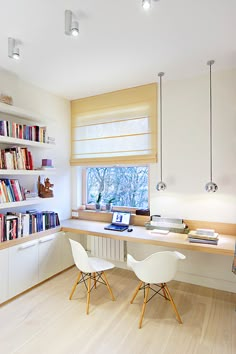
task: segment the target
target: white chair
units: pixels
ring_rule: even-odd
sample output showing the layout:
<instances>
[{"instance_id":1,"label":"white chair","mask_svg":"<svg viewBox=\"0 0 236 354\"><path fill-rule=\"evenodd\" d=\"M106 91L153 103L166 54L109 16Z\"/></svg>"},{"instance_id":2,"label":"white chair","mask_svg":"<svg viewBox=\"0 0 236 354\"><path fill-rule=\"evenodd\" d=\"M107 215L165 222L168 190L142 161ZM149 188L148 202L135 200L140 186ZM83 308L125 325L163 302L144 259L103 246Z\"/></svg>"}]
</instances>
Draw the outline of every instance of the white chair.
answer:
<instances>
[{"instance_id":1,"label":"white chair","mask_svg":"<svg viewBox=\"0 0 236 354\"><path fill-rule=\"evenodd\" d=\"M138 286L135 291L133 296L130 302L132 304L139 290L144 290L144 298L141 315L139 323L139 328L141 328L145 310L147 302L154 296L158 294L164 297L165 299L170 301L179 323L182 323L182 321L176 307L172 297L166 283L172 280L176 273L178 260L187 258L182 254L175 251L164 251L155 253L145 259L141 261L136 261L129 253L127 256L127 265L133 270L137 277L141 280ZM155 293L148 299L149 292L150 288ZM158 288L153 289L150 285L154 285Z\"/></svg>"},{"instance_id":2,"label":"white chair","mask_svg":"<svg viewBox=\"0 0 236 354\"><path fill-rule=\"evenodd\" d=\"M81 244L71 239L69 239L71 245L73 257L76 265L79 270L79 273L70 295L69 298L71 300L77 285L83 282L86 288L87 292L87 300L86 313L89 314L90 294L93 288L96 288L98 282L99 283L106 285L113 301L115 300L112 290L108 282L104 271L114 268L114 264L102 259L93 257L88 257L87 253ZM91 288L91 279L95 282Z\"/></svg>"}]
</instances>

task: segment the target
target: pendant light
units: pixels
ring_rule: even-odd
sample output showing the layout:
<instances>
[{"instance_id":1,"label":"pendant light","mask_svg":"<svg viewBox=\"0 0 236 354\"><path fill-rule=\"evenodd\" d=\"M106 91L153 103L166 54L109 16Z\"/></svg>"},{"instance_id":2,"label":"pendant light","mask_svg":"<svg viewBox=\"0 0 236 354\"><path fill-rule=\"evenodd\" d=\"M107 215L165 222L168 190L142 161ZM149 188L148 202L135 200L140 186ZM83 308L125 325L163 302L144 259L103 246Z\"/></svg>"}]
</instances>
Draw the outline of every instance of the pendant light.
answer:
<instances>
[{"instance_id":1,"label":"pendant light","mask_svg":"<svg viewBox=\"0 0 236 354\"><path fill-rule=\"evenodd\" d=\"M158 75L160 79L160 182L158 182L156 187L157 191L163 191L167 188L166 184L162 181L162 77L164 76L164 72L159 72Z\"/></svg>"},{"instance_id":2,"label":"pendant light","mask_svg":"<svg viewBox=\"0 0 236 354\"><path fill-rule=\"evenodd\" d=\"M210 140L210 182L207 183L205 187L205 190L208 192L215 192L219 189L218 188L217 184L213 182L212 177L212 88L211 71L212 65L216 62L213 60L211 60L207 62L207 65L209 65L210 71L210 112L210 138L209 136Z\"/></svg>"}]
</instances>

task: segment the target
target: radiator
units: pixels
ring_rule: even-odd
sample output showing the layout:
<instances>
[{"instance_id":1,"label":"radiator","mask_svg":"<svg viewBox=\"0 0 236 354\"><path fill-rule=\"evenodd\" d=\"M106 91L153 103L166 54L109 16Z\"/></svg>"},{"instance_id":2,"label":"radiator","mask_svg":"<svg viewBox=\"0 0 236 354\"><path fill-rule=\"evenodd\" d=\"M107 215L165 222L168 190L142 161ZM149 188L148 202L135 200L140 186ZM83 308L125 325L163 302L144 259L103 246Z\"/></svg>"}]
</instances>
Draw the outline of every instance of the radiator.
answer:
<instances>
[{"instance_id":1,"label":"radiator","mask_svg":"<svg viewBox=\"0 0 236 354\"><path fill-rule=\"evenodd\" d=\"M121 261L126 261L127 251L126 242L121 240L116 240L108 238L94 236L90 236L91 248L91 255L97 257L99 257L112 260Z\"/></svg>"}]
</instances>

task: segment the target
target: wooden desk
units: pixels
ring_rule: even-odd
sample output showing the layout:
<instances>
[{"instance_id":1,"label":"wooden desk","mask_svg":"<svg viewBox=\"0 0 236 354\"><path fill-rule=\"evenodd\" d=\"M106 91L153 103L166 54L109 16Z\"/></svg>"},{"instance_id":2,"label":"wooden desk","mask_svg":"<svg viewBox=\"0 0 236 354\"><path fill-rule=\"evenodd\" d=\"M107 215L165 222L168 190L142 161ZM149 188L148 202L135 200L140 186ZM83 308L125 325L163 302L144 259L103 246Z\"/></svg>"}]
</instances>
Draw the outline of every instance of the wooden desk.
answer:
<instances>
[{"instance_id":1,"label":"wooden desk","mask_svg":"<svg viewBox=\"0 0 236 354\"><path fill-rule=\"evenodd\" d=\"M69 219L61 222L61 227L63 231L65 231L80 234L98 236L131 242L150 244L180 249L183 249L221 255L233 256L235 246L236 236L224 235L220 235L218 245L200 244L194 244L189 242L186 234L170 233L166 235L157 234L153 234L148 230L141 226L132 226L133 230L131 233L126 231L122 232L104 230L104 226L108 223L76 219Z\"/></svg>"}]
</instances>

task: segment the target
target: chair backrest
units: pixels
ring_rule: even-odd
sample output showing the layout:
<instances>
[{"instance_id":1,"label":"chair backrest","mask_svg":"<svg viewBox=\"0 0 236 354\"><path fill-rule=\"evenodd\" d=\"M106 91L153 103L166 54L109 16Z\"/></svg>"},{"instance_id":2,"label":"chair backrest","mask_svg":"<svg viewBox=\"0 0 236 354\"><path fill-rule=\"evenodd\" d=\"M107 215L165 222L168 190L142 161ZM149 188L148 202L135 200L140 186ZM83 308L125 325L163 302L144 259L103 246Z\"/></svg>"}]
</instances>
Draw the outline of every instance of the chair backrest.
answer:
<instances>
[{"instance_id":1,"label":"chair backrest","mask_svg":"<svg viewBox=\"0 0 236 354\"><path fill-rule=\"evenodd\" d=\"M79 270L85 273L90 273L96 271L90 266L89 259L87 253L83 247L80 243L71 239L69 239L71 245L73 258L76 265Z\"/></svg>"},{"instance_id":2,"label":"chair backrest","mask_svg":"<svg viewBox=\"0 0 236 354\"><path fill-rule=\"evenodd\" d=\"M165 283L173 279L176 273L177 269L177 263L179 259L185 259L186 257L182 254L178 252L174 251L165 251L163 252L158 252L151 255L142 261L138 261L134 259L131 255L127 254L127 262L128 266L132 268L136 275L139 279L146 283Z\"/></svg>"}]
</instances>

